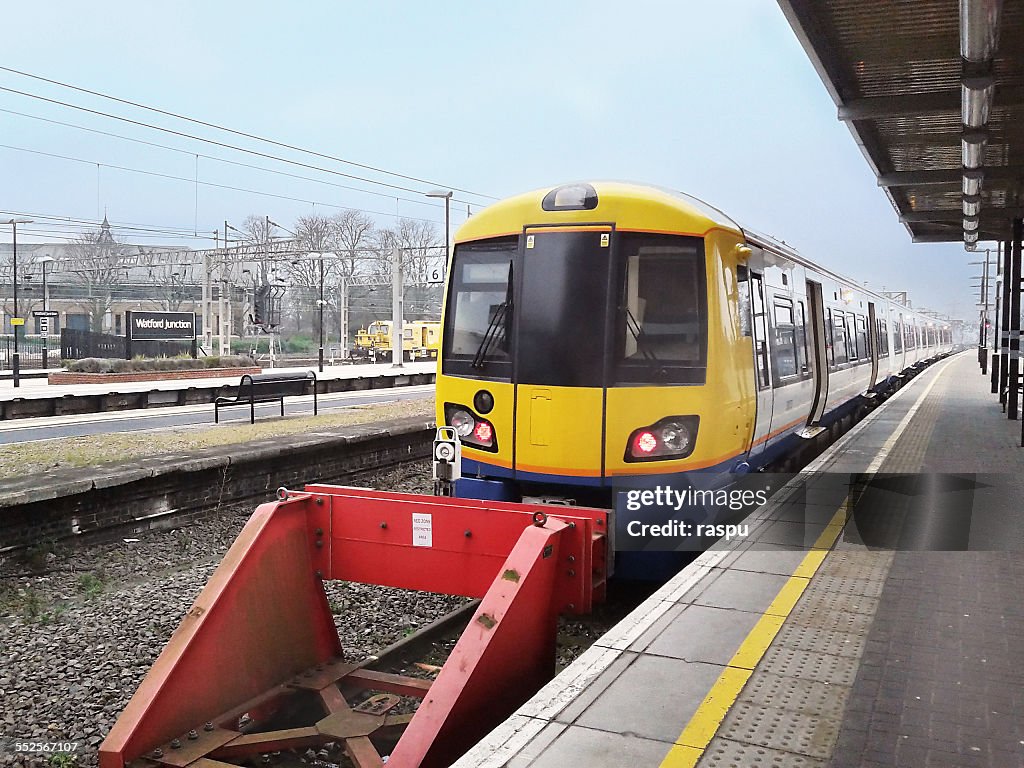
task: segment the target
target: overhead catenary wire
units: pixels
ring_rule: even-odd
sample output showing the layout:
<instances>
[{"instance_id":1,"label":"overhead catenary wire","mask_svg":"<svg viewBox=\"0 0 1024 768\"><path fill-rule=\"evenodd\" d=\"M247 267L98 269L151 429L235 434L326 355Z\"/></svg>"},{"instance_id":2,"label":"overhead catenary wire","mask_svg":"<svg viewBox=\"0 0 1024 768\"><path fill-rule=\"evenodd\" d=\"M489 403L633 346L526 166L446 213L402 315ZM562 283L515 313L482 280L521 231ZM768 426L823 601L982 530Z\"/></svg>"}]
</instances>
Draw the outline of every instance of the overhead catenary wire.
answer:
<instances>
[{"instance_id":1,"label":"overhead catenary wire","mask_svg":"<svg viewBox=\"0 0 1024 768\"><path fill-rule=\"evenodd\" d=\"M152 171L105 163L23 147L4 144L0 144L0 148L80 163L99 168L105 168L183 182L248 194L252 194L279 199L341 210L355 210L374 215L432 223L438 223L433 220L420 217L403 216L395 212L376 211L328 202L301 198L200 180Z\"/></svg>"},{"instance_id":2,"label":"overhead catenary wire","mask_svg":"<svg viewBox=\"0 0 1024 768\"><path fill-rule=\"evenodd\" d=\"M67 122L44 117L14 110L0 108L0 113L8 114L60 126L139 144L190 156L196 156L216 162L324 185L357 192L439 209L443 209L445 205L431 202L427 199L404 197L385 192L381 192L291 173L285 171L191 151L168 145ZM453 198L453 202L476 204L471 201Z\"/></svg>"},{"instance_id":3,"label":"overhead catenary wire","mask_svg":"<svg viewBox=\"0 0 1024 768\"><path fill-rule=\"evenodd\" d=\"M296 160L289 159L256 150L246 148L212 139L206 138L110 113L4 86L0 86L0 91L6 92L115 120L119 120L139 127L162 132L193 140L268 159L385 187L416 194L424 194L422 190L358 176ZM459 189L461 192L490 199L497 199L489 195L484 195Z\"/></svg>"},{"instance_id":4,"label":"overhead catenary wire","mask_svg":"<svg viewBox=\"0 0 1024 768\"><path fill-rule=\"evenodd\" d=\"M223 126L114 96L68 83L8 67L0 66L0 70L112 101L206 127L299 152L387 175L437 187L446 187L459 192L489 199L498 200L493 196L439 183L326 154L267 138ZM197 139L203 141L211 141L204 139Z\"/></svg>"}]
</instances>

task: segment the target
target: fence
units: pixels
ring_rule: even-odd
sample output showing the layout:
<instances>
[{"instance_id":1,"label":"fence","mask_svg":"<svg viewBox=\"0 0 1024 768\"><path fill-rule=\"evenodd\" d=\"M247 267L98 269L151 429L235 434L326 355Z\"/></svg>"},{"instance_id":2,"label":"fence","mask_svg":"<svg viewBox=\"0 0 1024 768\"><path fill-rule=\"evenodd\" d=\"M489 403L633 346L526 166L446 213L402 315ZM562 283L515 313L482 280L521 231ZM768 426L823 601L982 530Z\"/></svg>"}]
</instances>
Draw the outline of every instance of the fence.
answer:
<instances>
[{"instance_id":1,"label":"fence","mask_svg":"<svg viewBox=\"0 0 1024 768\"><path fill-rule=\"evenodd\" d=\"M43 358L44 342L40 339L27 339L19 337L18 344L18 349L20 361L19 366L21 370L34 369L41 369L43 365ZM0 347L0 370L11 370L14 347L14 341L13 336L5 336ZM59 360L58 350L55 340L48 343L48 364L52 365L55 361Z\"/></svg>"},{"instance_id":2,"label":"fence","mask_svg":"<svg viewBox=\"0 0 1024 768\"><path fill-rule=\"evenodd\" d=\"M75 360L89 357L112 358L123 359L126 355L126 337L77 329L63 328L61 332L61 358L67 360ZM192 342L159 341L146 341L132 340L132 356L153 357L171 357L191 354Z\"/></svg>"}]
</instances>

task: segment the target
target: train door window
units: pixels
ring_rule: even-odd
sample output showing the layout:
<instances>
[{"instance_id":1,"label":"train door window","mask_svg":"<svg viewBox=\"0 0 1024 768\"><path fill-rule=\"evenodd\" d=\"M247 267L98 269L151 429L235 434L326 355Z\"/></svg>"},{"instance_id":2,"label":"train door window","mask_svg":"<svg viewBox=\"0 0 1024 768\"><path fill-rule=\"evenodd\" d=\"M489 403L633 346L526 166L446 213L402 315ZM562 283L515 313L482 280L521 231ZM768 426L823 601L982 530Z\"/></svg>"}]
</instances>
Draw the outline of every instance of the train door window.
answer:
<instances>
[{"instance_id":1,"label":"train door window","mask_svg":"<svg viewBox=\"0 0 1024 768\"><path fill-rule=\"evenodd\" d=\"M801 374L808 374L808 358L805 305L803 301L796 302L796 345L798 369Z\"/></svg>"},{"instance_id":2,"label":"train door window","mask_svg":"<svg viewBox=\"0 0 1024 768\"><path fill-rule=\"evenodd\" d=\"M857 344L861 358L869 358L867 322L865 317L857 315L856 320Z\"/></svg>"},{"instance_id":3,"label":"train door window","mask_svg":"<svg viewBox=\"0 0 1024 768\"><path fill-rule=\"evenodd\" d=\"M847 342L847 352L849 361L856 361L862 354L864 350L859 350L856 344L855 323L855 316L852 312L845 315L845 330Z\"/></svg>"},{"instance_id":4,"label":"train door window","mask_svg":"<svg viewBox=\"0 0 1024 768\"><path fill-rule=\"evenodd\" d=\"M893 336L894 344L894 352L898 354L903 351L903 328L902 315L899 315L898 318L894 324L894 332Z\"/></svg>"},{"instance_id":5,"label":"train door window","mask_svg":"<svg viewBox=\"0 0 1024 768\"><path fill-rule=\"evenodd\" d=\"M833 326L832 311L830 308L825 310L826 314L825 337L827 362L830 367L835 365L834 357Z\"/></svg>"},{"instance_id":6,"label":"train door window","mask_svg":"<svg viewBox=\"0 0 1024 768\"><path fill-rule=\"evenodd\" d=\"M837 366L842 365L848 362L847 341L845 318L844 313L837 310L832 310L832 343L833 365Z\"/></svg>"},{"instance_id":7,"label":"train door window","mask_svg":"<svg viewBox=\"0 0 1024 768\"><path fill-rule=\"evenodd\" d=\"M737 268L737 280L739 324L741 336L748 337L752 336L750 290L749 272L746 266L740 265Z\"/></svg>"},{"instance_id":8,"label":"train door window","mask_svg":"<svg viewBox=\"0 0 1024 768\"><path fill-rule=\"evenodd\" d=\"M799 372L797 356L796 329L792 300L776 297L773 306L774 323L773 334L772 352L775 363L777 376L780 379L796 376Z\"/></svg>"},{"instance_id":9,"label":"train door window","mask_svg":"<svg viewBox=\"0 0 1024 768\"><path fill-rule=\"evenodd\" d=\"M887 321L883 318L876 319L879 353L879 357L887 357L889 352L888 327Z\"/></svg>"},{"instance_id":10,"label":"train door window","mask_svg":"<svg viewBox=\"0 0 1024 768\"><path fill-rule=\"evenodd\" d=\"M762 275L750 272L750 285L752 316L754 331L755 358L758 375L758 385L760 389L766 388L770 385L767 320Z\"/></svg>"}]
</instances>

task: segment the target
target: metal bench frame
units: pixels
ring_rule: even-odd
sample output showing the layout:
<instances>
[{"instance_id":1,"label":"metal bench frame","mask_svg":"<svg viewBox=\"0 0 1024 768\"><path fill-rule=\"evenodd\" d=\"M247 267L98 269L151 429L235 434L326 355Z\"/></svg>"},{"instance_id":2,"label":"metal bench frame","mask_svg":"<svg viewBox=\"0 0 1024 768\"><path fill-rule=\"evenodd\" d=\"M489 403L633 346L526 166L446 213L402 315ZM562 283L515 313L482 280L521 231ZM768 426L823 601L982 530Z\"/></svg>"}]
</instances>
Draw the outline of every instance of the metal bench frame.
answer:
<instances>
[{"instance_id":1,"label":"metal bench frame","mask_svg":"<svg viewBox=\"0 0 1024 768\"><path fill-rule=\"evenodd\" d=\"M290 396L308 395L307 386L311 381L315 416L318 412L317 389L317 381L315 372L307 371L302 373L279 373L243 374L234 397L216 397L215 402L215 423L219 423L219 410L223 408L248 405L250 409L250 423L255 424L255 403L280 402L281 417L285 416L284 406L284 398Z\"/></svg>"}]
</instances>

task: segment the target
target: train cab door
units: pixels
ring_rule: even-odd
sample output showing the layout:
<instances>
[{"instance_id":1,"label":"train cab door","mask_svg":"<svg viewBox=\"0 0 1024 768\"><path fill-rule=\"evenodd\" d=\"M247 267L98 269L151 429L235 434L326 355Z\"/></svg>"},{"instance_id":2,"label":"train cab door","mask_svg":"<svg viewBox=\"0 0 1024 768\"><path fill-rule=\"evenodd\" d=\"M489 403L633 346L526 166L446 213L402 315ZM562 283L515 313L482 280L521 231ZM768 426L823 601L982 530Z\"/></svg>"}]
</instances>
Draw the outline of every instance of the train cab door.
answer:
<instances>
[{"instance_id":1,"label":"train cab door","mask_svg":"<svg viewBox=\"0 0 1024 768\"><path fill-rule=\"evenodd\" d=\"M878 327L874 302L868 302L868 341L869 353L871 361L871 372L868 390L871 390L877 382L879 369L879 350Z\"/></svg>"},{"instance_id":2,"label":"train cab door","mask_svg":"<svg viewBox=\"0 0 1024 768\"><path fill-rule=\"evenodd\" d=\"M811 438L824 430L819 424L824 412L828 395L828 379L827 346L825 334L825 315L821 283L809 280L805 283L809 309L809 323L808 330L811 343L811 354L810 367L814 385L807 425L798 433L805 438Z\"/></svg>"},{"instance_id":3,"label":"train cab door","mask_svg":"<svg viewBox=\"0 0 1024 768\"><path fill-rule=\"evenodd\" d=\"M772 372L770 362L769 330L763 280L763 276L751 269L748 273L750 296L751 325L753 333L754 367L757 395L755 423L749 453L752 459L764 452L771 427L773 408Z\"/></svg>"},{"instance_id":4,"label":"train cab door","mask_svg":"<svg viewBox=\"0 0 1024 768\"><path fill-rule=\"evenodd\" d=\"M601 308L607 305L613 229L608 225L566 226L526 227L522 241L518 280L520 285L515 304L516 364L515 375L515 431L513 449L514 478L528 481L556 475L561 483L600 484L604 465L604 366L607 331Z\"/></svg>"}]
</instances>

